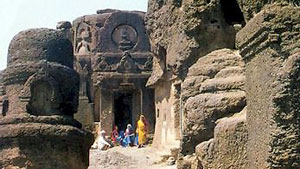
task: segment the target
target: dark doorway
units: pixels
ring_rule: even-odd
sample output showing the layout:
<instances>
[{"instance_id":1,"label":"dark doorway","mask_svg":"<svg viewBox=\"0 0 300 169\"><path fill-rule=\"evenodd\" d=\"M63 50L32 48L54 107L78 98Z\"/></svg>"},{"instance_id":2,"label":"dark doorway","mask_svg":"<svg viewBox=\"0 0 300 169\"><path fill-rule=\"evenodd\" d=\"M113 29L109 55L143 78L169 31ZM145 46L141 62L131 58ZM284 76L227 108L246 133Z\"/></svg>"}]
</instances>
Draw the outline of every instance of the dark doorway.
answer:
<instances>
[{"instance_id":1,"label":"dark doorway","mask_svg":"<svg viewBox=\"0 0 300 169\"><path fill-rule=\"evenodd\" d=\"M6 114L8 111L9 104L8 100L4 100L2 104L2 116L6 116Z\"/></svg>"},{"instance_id":2,"label":"dark doorway","mask_svg":"<svg viewBox=\"0 0 300 169\"><path fill-rule=\"evenodd\" d=\"M125 131L127 124L131 124L132 126L132 93L128 93L124 92L125 93L119 92L115 92L114 95L114 121L116 126L118 126L119 131Z\"/></svg>"},{"instance_id":3,"label":"dark doorway","mask_svg":"<svg viewBox=\"0 0 300 169\"><path fill-rule=\"evenodd\" d=\"M221 2L222 9L226 23L230 25L239 24L241 24L243 27L245 24L245 20L242 12L239 6L239 5L236 0L223 0L219 1Z\"/></svg>"}]
</instances>

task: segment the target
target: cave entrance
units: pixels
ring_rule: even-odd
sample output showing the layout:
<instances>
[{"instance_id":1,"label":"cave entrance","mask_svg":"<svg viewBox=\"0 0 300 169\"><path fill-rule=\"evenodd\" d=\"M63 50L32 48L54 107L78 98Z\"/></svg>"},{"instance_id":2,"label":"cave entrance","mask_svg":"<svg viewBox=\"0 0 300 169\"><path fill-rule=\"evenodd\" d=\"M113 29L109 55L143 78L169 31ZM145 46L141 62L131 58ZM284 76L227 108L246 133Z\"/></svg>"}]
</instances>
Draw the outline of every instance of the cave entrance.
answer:
<instances>
[{"instance_id":1,"label":"cave entrance","mask_svg":"<svg viewBox=\"0 0 300 169\"><path fill-rule=\"evenodd\" d=\"M132 93L128 92L114 92L114 125L117 126L119 131L125 131L127 126L127 124L133 124L132 112Z\"/></svg>"},{"instance_id":2,"label":"cave entrance","mask_svg":"<svg viewBox=\"0 0 300 169\"><path fill-rule=\"evenodd\" d=\"M223 0L219 1L221 2L222 9L226 23L230 25L239 24L241 24L243 27L245 24L245 20L242 12L239 6L239 5L236 0Z\"/></svg>"}]
</instances>

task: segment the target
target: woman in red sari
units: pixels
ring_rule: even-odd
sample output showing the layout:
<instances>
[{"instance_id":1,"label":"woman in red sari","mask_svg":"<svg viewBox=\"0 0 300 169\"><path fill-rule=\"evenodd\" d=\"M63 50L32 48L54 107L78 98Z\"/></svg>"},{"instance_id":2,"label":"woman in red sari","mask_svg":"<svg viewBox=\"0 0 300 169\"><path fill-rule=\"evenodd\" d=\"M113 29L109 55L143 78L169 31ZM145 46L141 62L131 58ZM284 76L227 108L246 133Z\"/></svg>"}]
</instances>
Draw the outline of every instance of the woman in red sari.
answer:
<instances>
[{"instance_id":1,"label":"woman in red sari","mask_svg":"<svg viewBox=\"0 0 300 169\"><path fill-rule=\"evenodd\" d=\"M118 127L116 126L114 126L114 128L111 134L111 139L114 144L114 145L118 145L118 141L119 143L118 138L119 138Z\"/></svg>"}]
</instances>

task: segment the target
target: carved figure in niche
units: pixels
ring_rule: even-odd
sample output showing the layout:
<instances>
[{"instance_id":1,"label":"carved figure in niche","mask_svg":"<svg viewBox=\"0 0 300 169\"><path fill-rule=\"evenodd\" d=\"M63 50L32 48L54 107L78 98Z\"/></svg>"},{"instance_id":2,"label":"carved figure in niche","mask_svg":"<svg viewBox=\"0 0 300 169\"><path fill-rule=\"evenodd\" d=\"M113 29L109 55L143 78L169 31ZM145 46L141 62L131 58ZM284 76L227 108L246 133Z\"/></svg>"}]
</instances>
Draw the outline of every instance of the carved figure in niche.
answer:
<instances>
[{"instance_id":1,"label":"carved figure in niche","mask_svg":"<svg viewBox=\"0 0 300 169\"><path fill-rule=\"evenodd\" d=\"M90 45L91 41L91 31L89 25L83 23L79 26L77 36L78 37L77 40L78 41L80 42L77 44L76 51L77 54L82 55L90 53L91 51Z\"/></svg>"},{"instance_id":2,"label":"carved figure in niche","mask_svg":"<svg viewBox=\"0 0 300 169\"><path fill-rule=\"evenodd\" d=\"M79 95L82 96L87 96L87 89L88 85L87 84L89 72L88 69L88 65L86 64L84 64L83 68L82 65L79 63L77 63L76 67L78 74L79 72L80 78L80 86Z\"/></svg>"},{"instance_id":3,"label":"carved figure in niche","mask_svg":"<svg viewBox=\"0 0 300 169\"><path fill-rule=\"evenodd\" d=\"M120 50L125 51L132 49L137 42L137 33L135 29L131 26L127 25L122 25L115 28L115 29L112 35L113 41L118 45Z\"/></svg>"},{"instance_id":4,"label":"carved figure in niche","mask_svg":"<svg viewBox=\"0 0 300 169\"><path fill-rule=\"evenodd\" d=\"M122 39L119 43L119 49L123 51L129 50L133 48L133 43L129 40L128 35L128 33L124 30L122 30L121 35Z\"/></svg>"},{"instance_id":5,"label":"carved figure in niche","mask_svg":"<svg viewBox=\"0 0 300 169\"><path fill-rule=\"evenodd\" d=\"M139 70L138 66L135 63L135 62L129 52L126 51L124 52L119 64L118 63L117 70L119 72L138 72Z\"/></svg>"},{"instance_id":6,"label":"carved figure in niche","mask_svg":"<svg viewBox=\"0 0 300 169\"><path fill-rule=\"evenodd\" d=\"M52 104L53 102L53 91L50 89L52 88L48 82L44 81L40 81L35 83L31 86L31 109L31 113L37 115L46 115L57 114L59 106L59 105Z\"/></svg>"},{"instance_id":7,"label":"carved figure in niche","mask_svg":"<svg viewBox=\"0 0 300 169\"><path fill-rule=\"evenodd\" d=\"M147 59L147 60L144 67L145 70L151 70L153 65L153 57L149 56Z\"/></svg>"}]
</instances>

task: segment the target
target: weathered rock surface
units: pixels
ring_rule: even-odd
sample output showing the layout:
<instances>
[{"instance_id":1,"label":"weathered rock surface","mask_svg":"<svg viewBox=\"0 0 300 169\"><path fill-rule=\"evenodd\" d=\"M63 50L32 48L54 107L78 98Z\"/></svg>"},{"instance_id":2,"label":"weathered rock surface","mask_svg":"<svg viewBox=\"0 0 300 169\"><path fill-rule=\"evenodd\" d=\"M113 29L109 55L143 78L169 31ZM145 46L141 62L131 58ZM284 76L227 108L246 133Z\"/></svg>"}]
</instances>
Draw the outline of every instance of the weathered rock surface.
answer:
<instances>
[{"instance_id":1,"label":"weathered rock surface","mask_svg":"<svg viewBox=\"0 0 300 169\"><path fill-rule=\"evenodd\" d=\"M220 0L200 1L149 1L147 21L152 47L155 54L153 73L147 84L153 86L162 93L171 89L180 89L180 106L184 109L177 109L178 101L167 105L171 108L171 115L179 111L182 115L183 124L182 153L191 155L194 151L195 146L201 143L196 150L203 168L292 168L299 168L299 119L298 100L299 62L300 45L299 22L299 8L294 6L300 3L296 0L251 0L224 1ZM195 156L187 156L178 168L191 168L196 162L192 162ZM232 49L235 45L240 49L239 54L231 51L214 50L226 47ZM240 113L246 105L246 96L249 104L247 114L244 112ZM175 93L169 92L165 98L174 98ZM159 95L160 103L165 99ZM182 81L181 89L177 86ZM217 120L228 116L228 119ZM235 31L239 31L235 39ZM246 71L243 65L246 61Z\"/></svg>"},{"instance_id":2,"label":"weathered rock surface","mask_svg":"<svg viewBox=\"0 0 300 169\"><path fill-rule=\"evenodd\" d=\"M92 143L93 137L91 134L80 129L81 124L71 118L56 116L47 116L41 117L22 114L24 115L11 115L3 117L0 121L0 166L8 169L23 168L30 168L37 169L41 168L50 169L62 168L79 169L87 168L89 163L88 158L89 147Z\"/></svg>"},{"instance_id":3,"label":"weathered rock surface","mask_svg":"<svg viewBox=\"0 0 300 169\"><path fill-rule=\"evenodd\" d=\"M181 84L187 76L189 68L198 61L198 59L215 50L225 48L233 49L235 45L235 38L236 30L234 25L244 23L244 18L236 1L231 7L228 3L222 0L196 1L182 1L166 0L164 1L150 0L146 20L147 31L149 35L152 49L154 53L152 74L148 81L147 85L155 88L156 117L156 132L158 137L155 136L154 143L159 143L162 145L175 145L179 146L178 143L182 137L182 128L189 136L185 137L183 142L185 151L194 152L195 146L200 143L197 141L198 134L190 131L197 131L201 125L195 126L192 123L198 123L197 117L193 116L191 112L186 113L189 119L182 124L182 120L185 120L185 114L182 118L182 112L186 100L181 102L184 97L190 97L181 94L185 90L189 90L193 93L194 89L183 89ZM229 82L211 82L216 84L221 88L226 88L232 84ZM215 90L208 81L201 91L208 90ZM188 101L196 106L192 107L197 110L196 99ZM200 76L195 78L195 84L203 80ZM218 116L222 117L225 113L221 111ZM191 140L192 135L196 135L195 140ZM237 97L244 97L237 93ZM227 100L219 104L226 104ZM191 120L190 125L187 121ZM218 117L212 117L213 120ZM237 78L236 81L241 81ZM208 130L213 130L213 126L212 128Z\"/></svg>"},{"instance_id":4,"label":"weathered rock surface","mask_svg":"<svg viewBox=\"0 0 300 169\"><path fill-rule=\"evenodd\" d=\"M98 149L91 149L90 152L91 156L90 157L90 165L88 169L176 169L176 165L169 166L164 162L162 162L162 156L167 155L161 152L161 151L150 146L147 146L143 148L129 147L126 148L119 146L106 150L108 151L102 151Z\"/></svg>"},{"instance_id":5,"label":"weathered rock surface","mask_svg":"<svg viewBox=\"0 0 300 169\"><path fill-rule=\"evenodd\" d=\"M8 65L4 72L3 82L5 86L6 94L10 104L15 106L9 106L7 114L14 113L14 114L28 112L32 114L57 114L64 112L63 114L71 116L77 111L78 99L78 82L79 78L77 73L73 69L73 49L72 44L60 30L44 29L31 29L21 32L14 37L9 46L8 61ZM31 91L32 85L41 85L36 82L47 81L46 88L50 88L53 90L53 94L48 93L44 96L54 95L55 99L47 101L49 106L52 104L52 110L47 106L43 108L46 111L40 111L40 107L31 108L34 106L33 100L28 100L31 96L31 92L36 96L41 95L36 91ZM40 86L34 89L35 90L47 90ZM31 102L27 104L28 101L32 101Z\"/></svg>"},{"instance_id":6,"label":"weathered rock surface","mask_svg":"<svg viewBox=\"0 0 300 169\"><path fill-rule=\"evenodd\" d=\"M266 7L251 20L248 23L237 35L237 43L243 57L246 62L246 84L248 111L247 114L247 124L249 133L248 152L249 168L296 169L300 168L300 153L299 131L300 127L299 114L299 79L299 57L300 46L299 39L300 18L299 7L295 7L285 4L275 4Z\"/></svg>"},{"instance_id":7,"label":"weathered rock surface","mask_svg":"<svg viewBox=\"0 0 300 169\"><path fill-rule=\"evenodd\" d=\"M272 4L276 2L287 2L295 5L299 5L300 3L300 1L296 0L237 0L238 3L243 13L245 20L248 21L252 18L258 13L262 10L265 5Z\"/></svg>"},{"instance_id":8,"label":"weathered rock surface","mask_svg":"<svg viewBox=\"0 0 300 169\"><path fill-rule=\"evenodd\" d=\"M38 61L42 60L46 60L50 62L60 63L61 64L73 68L73 49L72 44L65 36L62 32L50 29L41 28L43 29L31 29L21 32L14 37L10 44L9 48L7 61L9 66L25 63Z\"/></svg>"},{"instance_id":9,"label":"weathered rock surface","mask_svg":"<svg viewBox=\"0 0 300 169\"><path fill-rule=\"evenodd\" d=\"M4 88L1 94L2 103L2 112L0 118L0 168L13 169L25 168L40 169L55 169L59 168L84 169L88 167L89 161L89 149L93 140L92 134L81 129L81 124L73 119L73 114L77 111L78 101L79 78L73 67L73 60L72 43L66 38L62 32L50 29L31 29L18 33L11 42L9 49L8 60L8 66L1 78L1 82Z\"/></svg>"},{"instance_id":10,"label":"weathered rock surface","mask_svg":"<svg viewBox=\"0 0 300 169\"><path fill-rule=\"evenodd\" d=\"M67 30L72 28L72 24L68 21L61 21L57 23L56 28L56 29L61 30Z\"/></svg>"},{"instance_id":11,"label":"weathered rock surface","mask_svg":"<svg viewBox=\"0 0 300 169\"><path fill-rule=\"evenodd\" d=\"M246 104L246 98L244 90L245 77L244 74L244 64L240 55L235 51L228 49L221 49L213 52L199 59L190 69L187 77L182 85L182 96L184 104L184 118L183 127L184 135L182 149L183 153L188 154L194 152L196 145L213 137L215 125L215 122L220 118L232 115L232 114L240 112Z\"/></svg>"},{"instance_id":12,"label":"weathered rock surface","mask_svg":"<svg viewBox=\"0 0 300 169\"><path fill-rule=\"evenodd\" d=\"M164 74L170 73L183 78L186 76L188 68L198 60L199 58L216 49L225 48L234 48L235 32L231 22L227 23L224 17L220 0L202 1L178 1L170 0L164 1L150 0L147 15L147 22L148 32L150 36L153 51L155 55L154 65L152 76L148 82L149 85L154 84L161 78L165 78Z\"/></svg>"},{"instance_id":13,"label":"weathered rock surface","mask_svg":"<svg viewBox=\"0 0 300 169\"><path fill-rule=\"evenodd\" d=\"M199 161L197 156L195 155L197 154L192 154L194 155L188 155L178 159L177 164L177 169L203 169L202 166L201 162Z\"/></svg>"},{"instance_id":14,"label":"weathered rock surface","mask_svg":"<svg viewBox=\"0 0 300 169\"><path fill-rule=\"evenodd\" d=\"M214 138L207 141L203 142L196 147L196 153L204 169L226 169L230 168L235 169L243 169L247 167L247 144L248 138L246 122L246 108L240 113L236 114L231 117L227 117L220 119L216 123L216 127L214 133Z\"/></svg>"},{"instance_id":15,"label":"weathered rock surface","mask_svg":"<svg viewBox=\"0 0 300 169\"><path fill-rule=\"evenodd\" d=\"M1 69L0 74L0 117L3 116L5 116L8 110L8 103L6 94L5 87L3 83L3 72Z\"/></svg>"}]
</instances>

